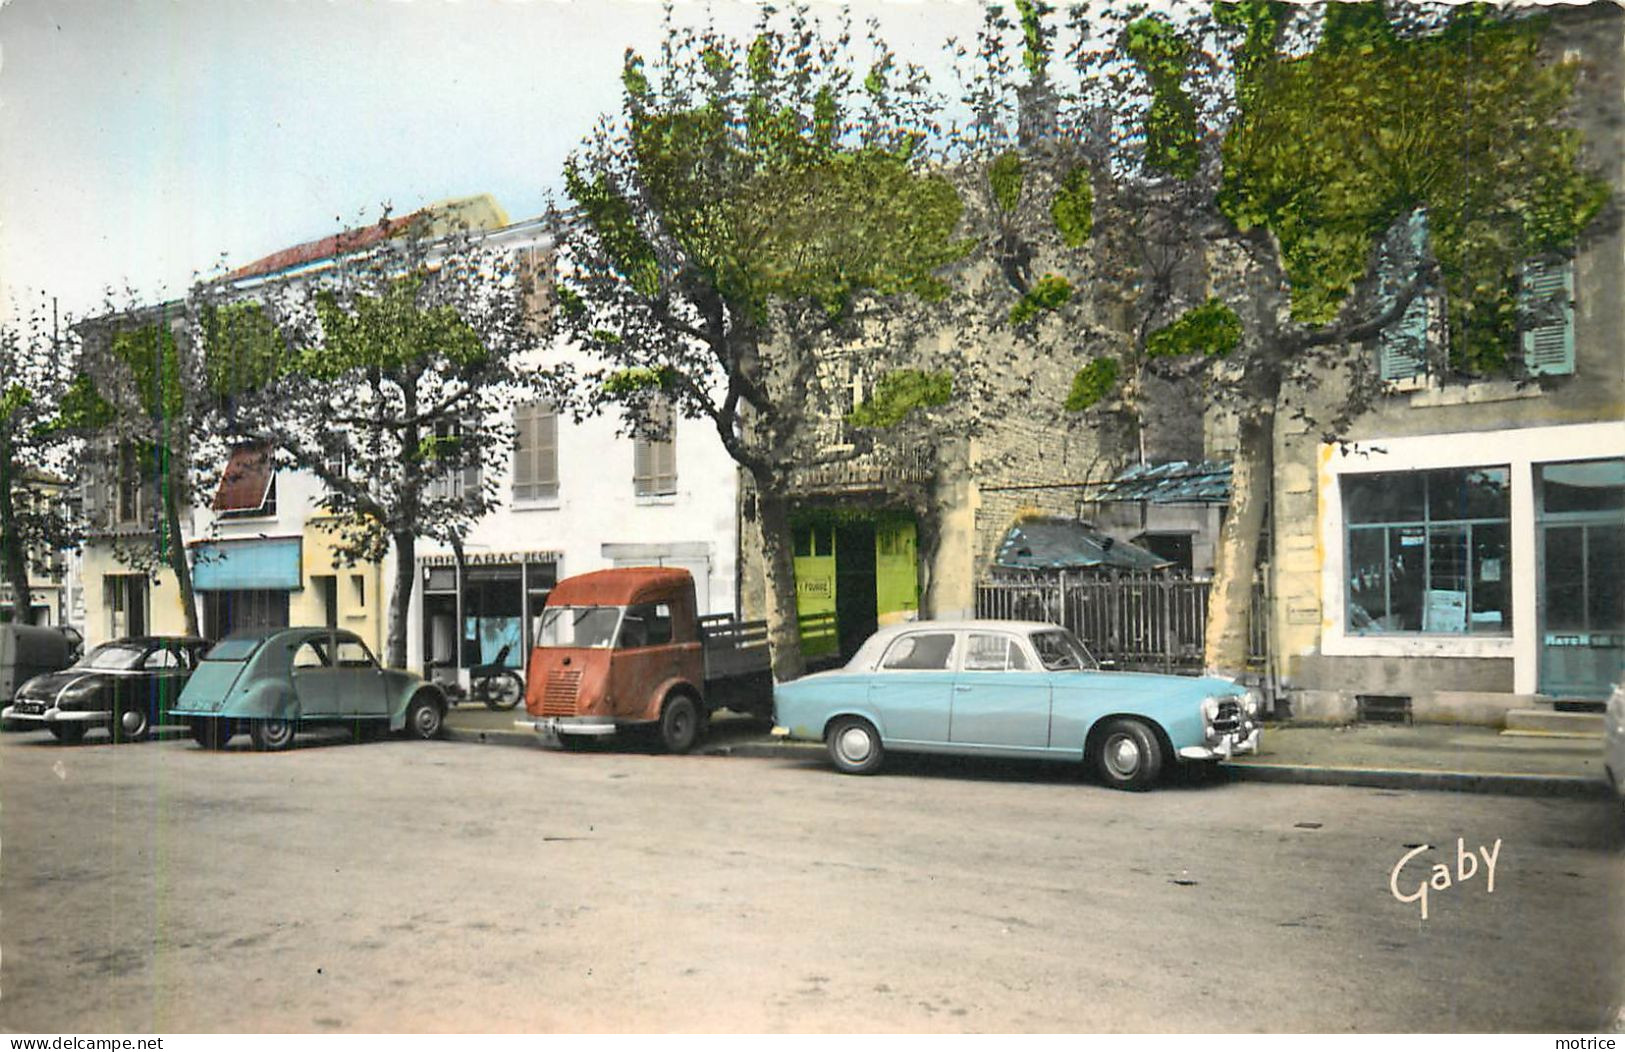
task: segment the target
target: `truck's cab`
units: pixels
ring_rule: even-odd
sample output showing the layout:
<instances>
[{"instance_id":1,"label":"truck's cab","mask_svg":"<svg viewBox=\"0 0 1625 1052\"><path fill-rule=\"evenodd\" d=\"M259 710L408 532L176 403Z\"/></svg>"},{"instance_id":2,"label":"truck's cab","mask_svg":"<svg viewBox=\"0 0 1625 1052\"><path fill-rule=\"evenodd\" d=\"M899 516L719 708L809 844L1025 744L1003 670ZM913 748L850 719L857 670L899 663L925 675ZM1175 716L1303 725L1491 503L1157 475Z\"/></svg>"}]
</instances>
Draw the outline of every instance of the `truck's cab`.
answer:
<instances>
[{"instance_id":1,"label":"truck's cab","mask_svg":"<svg viewBox=\"0 0 1625 1052\"><path fill-rule=\"evenodd\" d=\"M598 571L562 580L549 595L527 671L526 725L567 747L591 737L610 735L626 725L658 724L668 749L687 752L702 733L708 711L704 702L705 659L698 624L693 580L685 569L642 567Z\"/></svg>"}]
</instances>

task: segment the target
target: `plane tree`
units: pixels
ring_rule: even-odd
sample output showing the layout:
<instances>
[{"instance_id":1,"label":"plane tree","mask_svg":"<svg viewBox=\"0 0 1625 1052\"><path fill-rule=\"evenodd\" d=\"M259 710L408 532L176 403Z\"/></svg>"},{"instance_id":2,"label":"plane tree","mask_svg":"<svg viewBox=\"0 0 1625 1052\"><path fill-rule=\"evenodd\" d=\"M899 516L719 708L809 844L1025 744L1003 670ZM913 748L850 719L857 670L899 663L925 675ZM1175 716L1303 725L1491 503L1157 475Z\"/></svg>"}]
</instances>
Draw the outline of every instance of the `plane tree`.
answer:
<instances>
[{"instance_id":1,"label":"plane tree","mask_svg":"<svg viewBox=\"0 0 1625 1052\"><path fill-rule=\"evenodd\" d=\"M870 28L868 60L860 61L845 22L828 32L799 9L782 16L766 10L749 39L668 22L665 43L652 61L628 50L624 60L622 112L604 119L568 161L564 179L570 203L553 217L559 251L558 332L593 359L578 410L620 412L630 428L653 431L664 407L708 423L751 483L744 514L759 528L764 551L768 633L775 677L791 679L803 670L793 578L790 505L797 470L924 441L962 399L952 353L925 344L910 312L889 307L940 300L949 290L941 272L968 251L957 234L963 206L952 182L933 167L936 105L920 69L900 62ZM892 424L879 444L864 435L836 450L825 439L833 408L821 369L835 351L860 354L870 375L886 377L854 424Z\"/></svg>"}]
</instances>

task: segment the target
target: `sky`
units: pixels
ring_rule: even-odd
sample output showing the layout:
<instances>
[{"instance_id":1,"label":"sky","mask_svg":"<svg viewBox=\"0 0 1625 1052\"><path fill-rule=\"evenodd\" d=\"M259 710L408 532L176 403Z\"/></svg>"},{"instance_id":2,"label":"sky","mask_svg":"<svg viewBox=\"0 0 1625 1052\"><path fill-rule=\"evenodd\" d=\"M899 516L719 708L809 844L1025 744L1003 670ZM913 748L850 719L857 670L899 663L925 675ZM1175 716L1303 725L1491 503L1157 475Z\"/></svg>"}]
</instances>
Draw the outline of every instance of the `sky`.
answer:
<instances>
[{"instance_id":1,"label":"sky","mask_svg":"<svg viewBox=\"0 0 1625 1052\"><path fill-rule=\"evenodd\" d=\"M649 0L9 0L0 9L0 317L55 299L63 315L94 313L106 288L134 288L137 303L183 294L194 278L224 261L234 266L377 217L386 202L399 214L447 198L490 192L515 221L538 214L561 184L562 163L600 116L619 108L621 57L628 46L650 54L661 37L662 6ZM947 37L972 38L982 16L976 0L851 0L854 27L874 15L900 57L939 64ZM747 32L758 12L747 0L678 3L678 18ZM815 0L812 12L833 20L838 4Z\"/></svg>"}]
</instances>

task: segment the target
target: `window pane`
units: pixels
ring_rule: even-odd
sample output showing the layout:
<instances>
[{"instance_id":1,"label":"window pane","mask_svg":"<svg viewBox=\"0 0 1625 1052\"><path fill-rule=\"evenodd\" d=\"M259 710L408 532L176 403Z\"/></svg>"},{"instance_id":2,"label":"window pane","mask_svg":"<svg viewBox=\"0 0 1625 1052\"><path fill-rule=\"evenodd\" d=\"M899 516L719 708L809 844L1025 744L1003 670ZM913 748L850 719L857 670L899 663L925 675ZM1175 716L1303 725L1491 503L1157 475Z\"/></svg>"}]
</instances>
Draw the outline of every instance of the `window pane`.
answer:
<instances>
[{"instance_id":1,"label":"window pane","mask_svg":"<svg viewBox=\"0 0 1625 1052\"><path fill-rule=\"evenodd\" d=\"M1504 468L1484 468L1480 469L1447 469L1427 472L1428 517L1431 521L1454 520L1469 518L1506 518L1509 514L1508 470Z\"/></svg>"},{"instance_id":2,"label":"window pane","mask_svg":"<svg viewBox=\"0 0 1625 1052\"><path fill-rule=\"evenodd\" d=\"M1512 610L1510 588L1510 547L1508 526L1501 524L1482 524L1472 527L1472 569L1470 631L1487 633L1508 632L1512 627Z\"/></svg>"},{"instance_id":3,"label":"window pane","mask_svg":"<svg viewBox=\"0 0 1625 1052\"><path fill-rule=\"evenodd\" d=\"M1364 475L1345 475L1342 479L1346 521L1352 523L1401 522L1424 520L1423 477L1419 473L1399 472Z\"/></svg>"},{"instance_id":4,"label":"window pane","mask_svg":"<svg viewBox=\"0 0 1625 1052\"><path fill-rule=\"evenodd\" d=\"M998 635L970 634L968 642L968 648L964 663L965 670L1004 670L1006 666L1006 658L1008 647L1007 638Z\"/></svg>"},{"instance_id":5,"label":"window pane","mask_svg":"<svg viewBox=\"0 0 1625 1052\"><path fill-rule=\"evenodd\" d=\"M1562 512L1625 509L1625 460L1609 460L1542 466L1544 510L1548 512Z\"/></svg>"},{"instance_id":6,"label":"window pane","mask_svg":"<svg viewBox=\"0 0 1625 1052\"><path fill-rule=\"evenodd\" d=\"M1589 580L1587 584L1587 603L1590 631L1625 631L1625 571L1620 570L1625 564L1625 526L1611 525L1594 525L1587 529Z\"/></svg>"},{"instance_id":7,"label":"window pane","mask_svg":"<svg viewBox=\"0 0 1625 1052\"><path fill-rule=\"evenodd\" d=\"M948 668L954 640L952 633L920 633L903 637L892 644L882 665L885 669L908 670L942 670Z\"/></svg>"},{"instance_id":8,"label":"window pane","mask_svg":"<svg viewBox=\"0 0 1625 1052\"><path fill-rule=\"evenodd\" d=\"M1386 531L1381 529L1349 530L1349 567L1350 571L1348 621L1349 630L1356 631L1381 630L1380 621L1387 616L1386 602L1387 582Z\"/></svg>"},{"instance_id":9,"label":"window pane","mask_svg":"<svg viewBox=\"0 0 1625 1052\"><path fill-rule=\"evenodd\" d=\"M1388 572L1389 584L1389 611L1380 626L1386 631L1422 631L1425 587L1426 529L1420 526L1395 527L1389 530Z\"/></svg>"},{"instance_id":10,"label":"window pane","mask_svg":"<svg viewBox=\"0 0 1625 1052\"><path fill-rule=\"evenodd\" d=\"M1467 611L1468 557L1466 527L1433 527L1428 534L1428 587L1424 597L1423 630L1427 632L1463 633L1467 631Z\"/></svg>"},{"instance_id":11,"label":"window pane","mask_svg":"<svg viewBox=\"0 0 1625 1052\"><path fill-rule=\"evenodd\" d=\"M1584 567L1584 527L1546 528L1544 568L1546 591L1546 630L1583 631L1586 627L1586 613Z\"/></svg>"}]
</instances>

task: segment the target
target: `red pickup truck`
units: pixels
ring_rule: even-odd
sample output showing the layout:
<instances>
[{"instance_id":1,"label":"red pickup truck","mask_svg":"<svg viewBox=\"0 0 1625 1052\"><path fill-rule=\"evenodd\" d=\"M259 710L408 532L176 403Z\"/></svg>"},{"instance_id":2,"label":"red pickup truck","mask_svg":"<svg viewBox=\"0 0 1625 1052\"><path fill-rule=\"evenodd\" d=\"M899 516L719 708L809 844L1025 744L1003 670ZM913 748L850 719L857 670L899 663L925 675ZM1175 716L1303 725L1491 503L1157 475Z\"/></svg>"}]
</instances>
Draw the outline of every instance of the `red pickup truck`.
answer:
<instances>
[{"instance_id":1,"label":"red pickup truck","mask_svg":"<svg viewBox=\"0 0 1625 1052\"><path fill-rule=\"evenodd\" d=\"M516 723L565 748L577 748L591 738L609 736L629 727L657 727L664 746L673 753L688 752L703 735L711 713L723 707L765 718L772 712L772 682L764 622L741 622L728 615L697 616L694 581L685 569L638 567L597 571L562 580L549 594L527 670L526 718Z\"/></svg>"}]
</instances>

